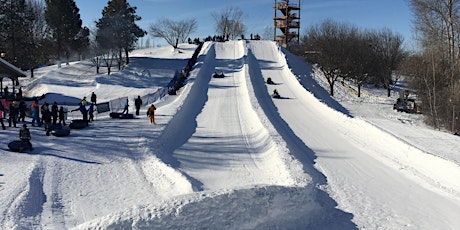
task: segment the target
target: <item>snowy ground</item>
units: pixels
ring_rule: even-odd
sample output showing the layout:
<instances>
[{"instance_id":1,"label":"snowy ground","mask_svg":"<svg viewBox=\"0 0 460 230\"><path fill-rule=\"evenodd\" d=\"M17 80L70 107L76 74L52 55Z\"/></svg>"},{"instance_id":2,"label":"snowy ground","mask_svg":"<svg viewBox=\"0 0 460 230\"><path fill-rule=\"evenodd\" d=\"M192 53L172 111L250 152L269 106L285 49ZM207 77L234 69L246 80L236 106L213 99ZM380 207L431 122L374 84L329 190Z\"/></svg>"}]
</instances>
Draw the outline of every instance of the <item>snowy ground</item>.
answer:
<instances>
[{"instance_id":1,"label":"snowy ground","mask_svg":"<svg viewBox=\"0 0 460 230\"><path fill-rule=\"evenodd\" d=\"M146 102L139 116L131 120L113 120L105 113L97 114L95 122L85 129L72 131L69 137L45 136L44 128L31 127L34 149L33 153L12 153L6 147L9 141L16 139L19 128L8 128L0 133L1 146L0 153L0 225L4 229L112 229L385 229L458 229L460 225L460 138L445 132L433 130L422 124L422 115L398 113L391 109L396 97L386 98L383 91L369 89L362 98L358 98L344 87L337 85L335 100L328 96L324 79L313 74L310 66L268 41L233 41L224 43L205 43L186 85L177 96L167 96L153 103L157 106L156 124L150 124L145 114L150 102L149 96L164 89L176 71L184 67L197 46L183 45L179 51L166 47L133 52L130 66L111 75L97 74L89 62L72 63L59 69L53 66L37 70L35 79L26 79L23 85L28 96L53 93L44 100L56 100L63 104L75 104L83 97L95 92L100 102L128 96L131 102L140 94ZM269 96L276 87L283 99L273 99ZM225 78L211 78L215 71L223 71ZM263 82L270 76L277 85L267 85ZM69 119L81 117L77 112L69 113Z\"/></svg>"}]
</instances>

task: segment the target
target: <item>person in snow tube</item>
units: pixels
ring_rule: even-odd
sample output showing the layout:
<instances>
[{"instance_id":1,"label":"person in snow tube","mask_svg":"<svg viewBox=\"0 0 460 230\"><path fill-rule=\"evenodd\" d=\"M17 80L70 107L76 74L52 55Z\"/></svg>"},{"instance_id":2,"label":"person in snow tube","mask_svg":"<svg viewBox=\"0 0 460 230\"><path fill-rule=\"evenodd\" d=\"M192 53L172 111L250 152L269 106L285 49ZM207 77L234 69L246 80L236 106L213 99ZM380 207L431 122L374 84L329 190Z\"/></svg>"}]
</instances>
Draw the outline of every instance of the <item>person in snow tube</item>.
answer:
<instances>
[{"instance_id":1,"label":"person in snow tube","mask_svg":"<svg viewBox=\"0 0 460 230\"><path fill-rule=\"evenodd\" d=\"M23 150L25 150L21 148L28 148L30 150L32 150L32 145L30 142L31 139L30 130L28 129L26 124L23 124L23 127L20 129L19 133L19 137L22 143L21 144L22 146L19 150L21 153Z\"/></svg>"},{"instance_id":2,"label":"person in snow tube","mask_svg":"<svg viewBox=\"0 0 460 230\"><path fill-rule=\"evenodd\" d=\"M281 98L280 95L276 89L274 89L272 97L275 98Z\"/></svg>"}]
</instances>

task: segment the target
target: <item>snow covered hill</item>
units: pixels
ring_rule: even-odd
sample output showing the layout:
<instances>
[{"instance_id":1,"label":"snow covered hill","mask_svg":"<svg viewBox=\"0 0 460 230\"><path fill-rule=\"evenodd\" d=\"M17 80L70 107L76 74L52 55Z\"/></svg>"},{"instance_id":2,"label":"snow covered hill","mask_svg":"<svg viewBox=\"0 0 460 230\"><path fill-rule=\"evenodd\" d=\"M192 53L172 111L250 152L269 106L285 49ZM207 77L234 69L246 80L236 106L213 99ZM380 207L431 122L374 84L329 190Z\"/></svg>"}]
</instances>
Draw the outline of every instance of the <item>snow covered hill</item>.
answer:
<instances>
[{"instance_id":1,"label":"snow covered hill","mask_svg":"<svg viewBox=\"0 0 460 230\"><path fill-rule=\"evenodd\" d=\"M145 100L140 115L131 120L111 120L107 113L97 114L95 122L85 129L72 131L69 137L45 136L43 128L31 127L35 150L31 153L8 152L6 145L17 137L18 128L8 128L0 133L2 142L0 166L0 225L4 229L259 229L454 229L460 227L460 198L460 158L458 137L430 129L417 122L420 118L391 111L391 100L372 94L357 100L339 86L337 100L330 98L320 77L314 75L310 66L270 41L231 41L223 43L205 43L187 82L178 95L168 95L158 100L150 96L164 89L176 71L184 67L197 46L183 44L179 51L165 47L133 52L130 66L111 75L97 74L88 62L76 62L59 69L53 66L37 70L37 77L25 83L24 88L29 95L50 94L45 100L57 100L70 108L83 97L95 92L101 102L127 97L131 103L130 111L134 111L133 100L139 95ZM156 123L151 125L144 113L152 102L157 106ZM275 88L280 92L282 99L273 99L270 95ZM225 78L212 78L213 72L224 72ZM71 112L68 119L81 118L77 112ZM264 84L270 76L276 85Z\"/></svg>"}]
</instances>

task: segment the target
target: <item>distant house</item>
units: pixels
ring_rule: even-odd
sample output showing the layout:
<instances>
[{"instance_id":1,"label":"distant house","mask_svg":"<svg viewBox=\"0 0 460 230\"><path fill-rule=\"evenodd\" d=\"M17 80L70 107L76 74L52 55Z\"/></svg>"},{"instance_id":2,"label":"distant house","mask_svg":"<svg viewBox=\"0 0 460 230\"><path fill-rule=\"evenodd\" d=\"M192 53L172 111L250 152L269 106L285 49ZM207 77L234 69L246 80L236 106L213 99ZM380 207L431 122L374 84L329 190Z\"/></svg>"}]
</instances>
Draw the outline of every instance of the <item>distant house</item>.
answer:
<instances>
[{"instance_id":1,"label":"distant house","mask_svg":"<svg viewBox=\"0 0 460 230\"><path fill-rule=\"evenodd\" d=\"M8 95L4 95L3 86L3 78L7 78L11 79L13 88L11 92L15 92L15 86L20 84L19 83L19 77L26 77L26 74L20 69L8 62L1 58L0 59L0 88L2 93L1 94L4 98Z\"/></svg>"}]
</instances>

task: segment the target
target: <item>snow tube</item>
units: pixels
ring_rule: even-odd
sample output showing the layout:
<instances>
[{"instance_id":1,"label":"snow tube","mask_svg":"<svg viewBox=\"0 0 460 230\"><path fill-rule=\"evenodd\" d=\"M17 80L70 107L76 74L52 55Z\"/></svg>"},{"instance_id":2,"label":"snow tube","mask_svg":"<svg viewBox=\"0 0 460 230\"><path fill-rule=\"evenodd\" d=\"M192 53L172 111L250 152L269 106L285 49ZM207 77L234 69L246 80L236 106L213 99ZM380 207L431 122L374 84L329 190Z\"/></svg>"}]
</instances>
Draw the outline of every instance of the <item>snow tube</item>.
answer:
<instances>
[{"instance_id":1,"label":"snow tube","mask_svg":"<svg viewBox=\"0 0 460 230\"><path fill-rule=\"evenodd\" d=\"M32 149L32 144L30 142L26 141L18 140L16 140L9 143L8 146L11 151L18 152L31 151Z\"/></svg>"},{"instance_id":2,"label":"snow tube","mask_svg":"<svg viewBox=\"0 0 460 230\"><path fill-rule=\"evenodd\" d=\"M219 74L215 73L214 75L213 73L213 78L224 78L225 77L223 73Z\"/></svg>"},{"instance_id":3,"label":"snow tube","mask_svg":"<svg viewBox=\"0 0 460 230\"><path fill-rule=\"evenodd\" d=\"M88 127L88 121L85 121L81 119L74 119L76 120L72 120L71 125L70 123L69 128L74 129L82 129L86 127L87 125Z\"/></svg>"},{"instance_id":4,"label":"snow tube","mask_svg":"<svg viewBox=\"0 0 460 230\"><path fill-rule=\"evenodd\" d=\"M108 115L112 118L119 118L122 113L114 112L112 112Z\"/></svg>"},{"instance_id":5,"label":"snow tube","mask_svg":"<svg viewBox=\"0 0 460 230\"><path fill-rule=\"evenodd\" d=\"M109 114L111 118L127 119L132 119L134 118L133 114L129 114L119 113L113 112Z\"/></svg>"},{"instance_id":6,"label":"snow tube","mask_svg":"<svg viewBox=\"0 0 460 230\"><path fill-rule=\"evenodd\" d=\"M133 114L120 114L119 117L121 119L133 119L134 118Z\"/></svg>"},{"instance_id":7,"label":"snow tube","mask_svg":"<svg viewBox=\"0 0 460 230\"><path fill-rule=\"evenodd\" d=\"M52 129L51 134L54 136L60 137L67 136L70 134L70 128L66 127L62 127L59 129Z\"/></svg>"},{"instance_id":8,"label":"snow tube","mask_svg":"<svg viewBox=\"0 0 460 230\"><path fill-rule=\"evenodd\" d=\"M51 130L62 129L63 127L63 125L61 124L52 124L51 126Z\"/></svg>"}]
</instances>

